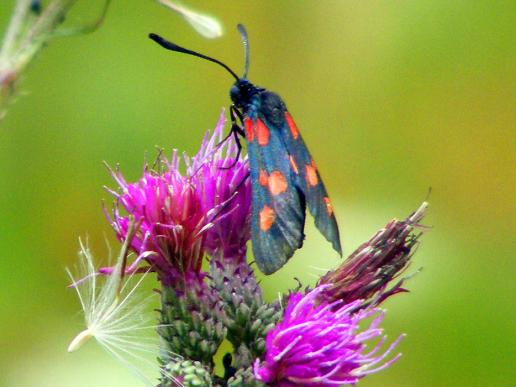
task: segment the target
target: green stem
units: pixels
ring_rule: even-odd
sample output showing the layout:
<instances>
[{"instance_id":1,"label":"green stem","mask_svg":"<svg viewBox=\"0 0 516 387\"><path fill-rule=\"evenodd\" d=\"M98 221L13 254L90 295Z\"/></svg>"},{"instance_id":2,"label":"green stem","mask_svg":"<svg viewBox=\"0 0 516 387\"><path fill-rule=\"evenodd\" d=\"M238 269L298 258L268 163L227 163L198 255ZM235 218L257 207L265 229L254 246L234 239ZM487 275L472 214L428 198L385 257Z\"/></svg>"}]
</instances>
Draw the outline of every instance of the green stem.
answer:
<instances>
[{"instance_id":1,"label":"green stem","mask_svg":"<svg viewBox=\"0 0 516 387\"><path fill-rule=\"evenodd\" d=\"M18 0L15 7L0 49L0 121L6 113L8 106L12 103L16 95L16 88L18 80L37 54L51 38L62 36L68 36L76 34L92 32L100 26L104 18L111 0L106 0L101 15L94 23L77 28L57 31L57 29L71 9L79 0L53 0L44 8L41 14L36 15L30 11L31 0Z\"/></svg>"},{"instance_id":2,"label":"green stem","mask_svg":"<svg viewBox=\"0 0 516 387\"><path fill-rule=\"evenodd\" d=\"M26 17L30 9L30 0L18 0L16 4L3 41L2 46L0 50L0 65L8 58L11 51L22 32L25 24Z\"/></svg>"}]
</instances>

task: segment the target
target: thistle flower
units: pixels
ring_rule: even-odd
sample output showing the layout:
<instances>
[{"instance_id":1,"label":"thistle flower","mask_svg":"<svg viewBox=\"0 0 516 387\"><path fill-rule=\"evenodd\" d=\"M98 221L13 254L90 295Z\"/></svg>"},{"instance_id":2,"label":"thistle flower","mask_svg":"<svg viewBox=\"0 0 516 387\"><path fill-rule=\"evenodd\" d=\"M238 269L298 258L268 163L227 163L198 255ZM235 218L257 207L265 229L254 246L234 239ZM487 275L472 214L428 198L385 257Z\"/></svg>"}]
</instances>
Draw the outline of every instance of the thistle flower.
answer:
<instances>
[{"instance_id":1,"label":"thistle flower","mask_svg":"<svg viewBox=\"0 0 516 387\"><path fill-rule=\"evenodd\" d=\"M222 141L225 120L223 111L212 136L206 134L200 150L194 157L183 155L186 172L180 172L180 160L175 150L170 161L160 155L155 170L145 166L143 177L137 183L127 183L119 171L110 171L122 192L109 191L118 199L110 221L120 240L126 237L131 216L141 224L130 244L139 257L126 270L132 273L144 270L140 263L145 260L150 266L149 270L157 272L161 287L160 327L158 332L162 339L161 343L162 351L160 357L163 364L168 364L170 360L169 353L177 353L188 359L212 366L212 358L227 333L223 324L224 314L218 295L205 281L206 274L201 271L203 257L207 254L227 254L240 260L245 259L245 245L249 237L250 187L247 181L247 160L235 160L238 153L233 137ZM167 382L167 375L163 374L162 382ZM107 273L112 269L104 268L102 273Z\"/></svg>"},{"instance_id":2,"label":"thistle flower","mask_svg":"<svg viewBox=\"0 0 516 387\"><path fill-rule=\"evenodd\" d=\"M393 220L375 234L370 240L363 244L337 269L329 272L319 280L318 285L327 285L322 293L320 298L328 303L337 300L342 300L345 304L360 299L369 299L371 304L378 304L391 295L406 291L402 286L404 278L387 290L389 283L400 275L407 267L418 243L419 236L413 233L414 229L422 226L418 224L424 216L428 206L428 202L423 202L417 210L404 220Z\"/></svg>"},{"instance_id":3,"label":"thistle flower","mask_svg":"<svg viewBox=\"0 0 516 387\"><path fill-rule=\"evenodd\" d=\"M160 173L146 169L142 178L136 183L130 184L125 181L121 173L117 170L112 172L113 177L122 189L122 194L111 192L117 197L118 202L113 214L112 225L116 232L119 239L124 239L127 234L129 219L133 217L141 222L140 229L132 240L131 247L140 257L144 257L150 264L153 271L158 272L158 278L164 283L170 284L187 273L191 274L198 273L201 268L202 258L204 254L202 247L204 237L203 230L209 223L206 214L202 212L201 205L194 186L180 174L177 153L175 151L170 162L162 158L164 170ZM128 269L136 270L139 262L135 261ZM121 215L120 206L130 215Z\"/></svg>"},{"instance_id":4,"label":"thistle flower","mask_svg":"<svg viewBox=\"0 0 516 387\"><path fill-rule=\"evenodd\" d=\"M132 240L131 247L141 258L147 261L162 283L169 285L186 278L202 280L201 265L205 252L212 253L221 245L223 252L232 255L245 253L245 244L249 238L250 184L246 182L247 170L247 161L232 161L236 155L236 147L231 138L220 144L225 122L223 111L211 138L207 132L199 153L193 157L183 156L186 167L186 174L180 173L180 160L176 150L169 161L161 155L158 161L158 170L154 171L145 166L144 175L137 183L127 183L119 170L110 172L121 189L121 193L110 191L117 199L111 223L120 240L125 238L130 217L132 216L141 223L140 229ZM134 262L128 269L132 271L137 270L139 262ZM125 210L128 215L123 215L121 209Z\"/></svg>"},{"instance_id":5,"label":"thistle flower","mask_svg":"<svg viewBox=\"0 0 516 387\"><path fill-rule=\"evenodd\" d=\"M264 361L256 360L254 367L254 373L257 380L280 387L309 386L333 386L356 383L365 375L379 371L387 367L399 358L399 353L389 360L385 360L393 350L403 336L398 337L382 354L380 350L386 339L379 326L383 318L383 312L378 309L360 309L362 301L358 300L348 304L339 301L316 304L316 299L327 286L320 286L306 294L294 293L290 296L282 321L266 335L266 351ZM381 339L368 351L366 342L375 338ZM367 318L374 318L366 329L361 330L360 326Z\"/></svg>"}]
</instances>

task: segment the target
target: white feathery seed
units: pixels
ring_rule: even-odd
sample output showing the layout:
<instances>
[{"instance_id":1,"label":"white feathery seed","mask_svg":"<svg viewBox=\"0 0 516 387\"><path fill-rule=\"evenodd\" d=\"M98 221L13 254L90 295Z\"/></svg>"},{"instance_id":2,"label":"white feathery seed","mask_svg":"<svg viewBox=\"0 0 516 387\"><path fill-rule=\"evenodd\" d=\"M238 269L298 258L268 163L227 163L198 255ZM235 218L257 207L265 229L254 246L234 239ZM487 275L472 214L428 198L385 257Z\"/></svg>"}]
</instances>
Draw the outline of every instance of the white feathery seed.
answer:
<instances>
[{"instance_id":1,"label":"white feathery seed","mask_svg":"<svg viewBox=\"0 0 516 387\"><path fill-rule=\"evenodd\" d=\"M79 254L80 264L80 279L76 279L69 269L67 270L72 282L70 286L75 289L81 305L86 327L69 343L68 352L75 352L93 337L101 346L117 360L134 373L146 384L150 386L156 386L155 379L159 372L159 366L154 360L158 354L159 348L159 341L156 331L157 325L153 323L153 318L147 309L153 295L142 297L137 291L148 272L134 278L134 273L125 276L126 266L130 243L136 229L135 224L131 222L124 242L111 273L105 275L99 274L94 264L94 258L89 248L80 241L80 250ZM170 375L166 375L178 386L183 385ZM152 338L147 332L153 332ZM175 354L174 358L181 358Z\"/></svg>"}]
</instances>

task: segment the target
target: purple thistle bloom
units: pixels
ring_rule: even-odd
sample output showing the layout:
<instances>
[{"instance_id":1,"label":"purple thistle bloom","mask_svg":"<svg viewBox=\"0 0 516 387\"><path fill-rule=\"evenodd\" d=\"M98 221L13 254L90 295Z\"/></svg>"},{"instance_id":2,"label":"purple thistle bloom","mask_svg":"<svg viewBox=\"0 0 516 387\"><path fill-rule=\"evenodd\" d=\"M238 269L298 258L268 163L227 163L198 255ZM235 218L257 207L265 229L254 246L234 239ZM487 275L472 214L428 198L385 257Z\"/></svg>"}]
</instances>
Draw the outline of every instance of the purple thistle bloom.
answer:
<instances>
[{"instance_id":1,"label":"purple thistle bloom","mask_svg":"<svg viewBox=\"0 0 516 387\"><path fill-rule=\"evenodd\" d=\"M112 176L121 189L121 193L109 190L118 199L110 221L120 240L124 240L131 217L141 224L138 232L132 240L131 248L138 254L138 258L127 270L137 272L140 260L146 260L164 284L169 285L181 278L195 278L201 271L202 260L206 252L213 255L217 246L223 246L223 254L242 254L245 258L245 245L250 236L249 227L249 218L251 197L247 160L233 162L236 155L236 146L232 137L217 147L222 138L225 120L223 111L212 136L207 133L199 151L194 157L183 156L186 167L186 174L180 173L180 158L175 150L170 161L160 155L157 170L150 170L146 164L143 177L135 183L127 183L119 170L111 171ZM106 267L103 272L110 272Z\"/></svg>"},{"instance_id":2,"label":"purple thistle bloom","mask_svg":"<svg viewBox=\"0 0 516 387\"><path fill-rule=\"evenodd\" d=\"M397 360L402 354L398 354L385 362L386 357L391 353L403 336L398 337L384 352L380 351L386 339L379 327L384 315L383 311L376 308L361 308L361 299L345 305L341 300L330 303L315 303L320 294L328 286L320 286L306 294L298 293L291 294L281 322L266 335L266 351L264 361L256 360L254 367L254 373L257 380L279 387L310 386L337 386L345 384L353 384L366 375L384 369ZM380 337L379 342L371 349L367 349L366 341ZM360 329L363 320L373 317L372 321L366 329Z\"/></svg>"}]
</instances>

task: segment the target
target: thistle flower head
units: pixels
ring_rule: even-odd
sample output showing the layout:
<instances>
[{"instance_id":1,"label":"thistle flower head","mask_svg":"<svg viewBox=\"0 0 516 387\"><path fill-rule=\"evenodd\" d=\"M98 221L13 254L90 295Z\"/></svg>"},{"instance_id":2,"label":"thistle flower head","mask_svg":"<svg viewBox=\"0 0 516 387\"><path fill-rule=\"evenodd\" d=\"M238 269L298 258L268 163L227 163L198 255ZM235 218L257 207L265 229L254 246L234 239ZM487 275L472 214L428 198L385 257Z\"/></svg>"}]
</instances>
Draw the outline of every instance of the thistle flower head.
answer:
<instances>
[{"instance_id":1,"label":"thistle flower head","mask_svg":"<svg viewBox=\"0 0 516 387\"><path fill-rule=\"evenodd\" d=\"M187 168L184 175L180 170L180 160L175 150L170 161L163 156L159 157L157 170L153 170L145 166L143 177L137 183L127 183L119 170L111 171L113 177L121 189L121 193L110 191L117 199L111 223L120 240L126 237L130 217L134 217L141 225L131 243L131 248L143 259L150 263L152 270L158 272L158 277L164 284L169 285L185 278L203 277L200 273L204 252L213 253L217 246L221 246L230 253L245 250L245 244L249 238L250 186L246 181L247 161L232 161L236 155L234 139L227 139L223 144L219 144L225 121L222 113L212 137L207 134L198 154L191 158L184 154L183 158ZM137 270L138 261L129 266L130 271Z\"/></svg>"},{"instance_id":2,"label":"thistle flower head","mask_svg":"<svg viewBox=\"0 0 516 387\"><path fill-rule=\"evenodd\" d=\"M380 370L390 365L399 358L400 353L389 360L385 361L402 337L397 338L382 354L381 348L386 338L379 327L384 313L378 309L360 309L361 300L347 304L337 301L333 303L315 303L325 286L320 286L306 294L294 293L290 296L282 321L266 335L266 351L264 361L256 360L254 368L255 377L260 381L281 387L308 386L335 386L347 384L353 384L366 375ZM366 342L375 338L381 338L371 349L367 349ZM361 330L360 326L367 318L374 318L366 329Z\"/></svg>"},{"instance_id":3,"label":"thistle flower head","mask_svg":"<svg viewBox=\"0 0 516 387\"><path fill-rule=\"evenodd\" d=\"M363 244L337 269L329 272L319 280L318 285L327 285L319 297L327 302L338 300L348 303L360 299L371 299L370 304L378 304L391 295L406 291L402 286L404 279L399 281L389 289L387 289L390 282L398 277L407 267L417 244L419 235L412 233L416 227L421 227L418 223L425 214L428 205L425 201L413 214L403 220L393 220L375 234L370 240Z\"/></svg>"},{"instance_id":4,"label":"thistle flower head","mask_svg":"<svg viewBox=\"0 0 516 387\"><path fill-rule=\"evenodd\" d=\"M157 272L160 279L165 282L173 281L185 273L196 273L200 271L203 254L202 246L204 237L203 229L208 223L193 185L181 175L178 169L180 163L175 151L170 161L164 159L160 160L162 171L158 172L146 169L142 178L136 183L127 183L119 171L112 171L113 176L122 189L122 194L114 193L117 197L118 201L113 213L112 225L116 232L119 239L126 238L130 218L133 217L141 222L140 228L131 242L131 247L140 257L144 257L151 264L152 270ZM129 268L136 271L137 265L133 264ZM121 208L128 214L122 214Z\"/></svg>"}]
</instances>

